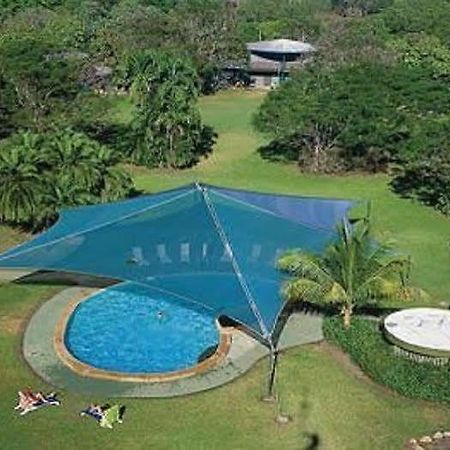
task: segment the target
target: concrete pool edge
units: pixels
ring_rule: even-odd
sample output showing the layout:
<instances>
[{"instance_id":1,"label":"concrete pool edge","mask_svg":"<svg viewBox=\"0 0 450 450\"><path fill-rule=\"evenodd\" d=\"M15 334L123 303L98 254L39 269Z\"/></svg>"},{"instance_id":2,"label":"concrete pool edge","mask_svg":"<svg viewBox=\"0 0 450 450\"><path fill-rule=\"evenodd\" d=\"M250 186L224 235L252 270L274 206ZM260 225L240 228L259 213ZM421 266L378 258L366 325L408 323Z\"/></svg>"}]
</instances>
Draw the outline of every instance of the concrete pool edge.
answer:
<instances>
[{"instance_id":1,"label":"concrete pool edge","mask_svg":"<svg viewBox=\"0 0 450 450\"><path fill-rule=\"evenodd\" d=\"M53 340L56 324L74 296L85 296L95 293L94 289L83 287L71 287L60 292L44 303L34 314L27 325L23 340L23 352L26 362L37 375L48 383L61 389L82 394L116 397L145 398L165 398L191 394L212 389L233 381L253 367L256 362L267 355L267 349L249 336L237 330L233 330L233 337L229 351L223 361L214 367L200 374L175 380L142 383L97 379L76 374L60 360L53 345ZM317 342L323 340L322 327L322 316L313 314L294 313L290 318L282 334L280 342L280 349Z\"/></svg>"},{"instance_id":2,"label":"concrete pool edge","mask_svg":"<svg viewBox=\"0 0 450 450\"><path fill-rule=\"evenodd\" d=\"M75 358L66 347L65 342L65 334L68 323L72 314L80 303L87 300L99 292L104 289L100 289L92 293L75 295L67 305L56 325L53 341L54 348L61 361L73 371L81 376L123 382L138 382L145 383L170 381L199 374L211 369L215 366L221 363L226 356L231 346L232 334L231 329L226 327L222 327L217 323L220 338L216 351L209 357L194 366L185 369L164 373L157 373L147 374L143 373L131 374L120 372L104 370L96 368Z\"/></svg>"}]
</instances>

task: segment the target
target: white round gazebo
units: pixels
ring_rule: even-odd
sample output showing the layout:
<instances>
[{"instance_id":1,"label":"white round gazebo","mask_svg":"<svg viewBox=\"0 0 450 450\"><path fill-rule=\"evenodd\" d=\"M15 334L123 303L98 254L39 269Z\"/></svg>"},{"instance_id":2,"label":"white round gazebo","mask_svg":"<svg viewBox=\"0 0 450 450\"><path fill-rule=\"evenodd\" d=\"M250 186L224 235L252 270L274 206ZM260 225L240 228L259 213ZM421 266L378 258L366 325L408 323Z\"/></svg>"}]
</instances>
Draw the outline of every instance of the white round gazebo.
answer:
<instances>
[{"instance_id":1,"label":"white round gazebo","mask_svg":"<svg viewBox=\"0 0 450 450\"><path fill-rule=\"evenodd\" d=\"M384 327L386 338L395 345L405 350L422 355L438 358L450 358L450 311L436 308L412 308L395 312L387 316L384 320Z\"/></svg>"}]
</instances>

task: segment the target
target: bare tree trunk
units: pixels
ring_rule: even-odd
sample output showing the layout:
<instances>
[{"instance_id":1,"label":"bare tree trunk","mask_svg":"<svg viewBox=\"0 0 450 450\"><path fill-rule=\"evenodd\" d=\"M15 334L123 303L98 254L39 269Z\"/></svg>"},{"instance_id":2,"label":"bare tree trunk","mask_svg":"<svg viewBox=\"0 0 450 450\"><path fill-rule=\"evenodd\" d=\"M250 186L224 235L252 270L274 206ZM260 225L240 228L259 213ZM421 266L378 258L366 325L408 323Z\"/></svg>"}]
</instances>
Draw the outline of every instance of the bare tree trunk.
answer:
<instances>
[{"instance_id":1,"label":"bare tree trunk","mask_svg":"<svg viewBox=\"0 0 450 450\"><path fill-rule=\"evenodd\" d=\"M320 139L317 135L314 138L314 159L313 172L315 173L319 172L320 164L320 156L321 150Z\"/></svg>"},{"instance_id":2,"label":"bare tree trunk","mask_svg":"<svg viewBox=\"0 0 450 450\"><path fill-rule=\"evenodd\" d=\"M168 130L166 128L169 139L169 147L168 164L170 167L175 168L176 166L175 162L174 149L174 142L173 129Z\"/></svg>"},{"instance_id":3,"label":"bare tree trunk","mask_svg":"<svg viewBox=\"0 0 450 450\"><path fill-rule=\"evenodd\" d=\"M352 308L351 306L344 306L343 309L342 313L343 313L344 328L347 329L349 328L351 324Z\"/></svg>"}]
</instances>

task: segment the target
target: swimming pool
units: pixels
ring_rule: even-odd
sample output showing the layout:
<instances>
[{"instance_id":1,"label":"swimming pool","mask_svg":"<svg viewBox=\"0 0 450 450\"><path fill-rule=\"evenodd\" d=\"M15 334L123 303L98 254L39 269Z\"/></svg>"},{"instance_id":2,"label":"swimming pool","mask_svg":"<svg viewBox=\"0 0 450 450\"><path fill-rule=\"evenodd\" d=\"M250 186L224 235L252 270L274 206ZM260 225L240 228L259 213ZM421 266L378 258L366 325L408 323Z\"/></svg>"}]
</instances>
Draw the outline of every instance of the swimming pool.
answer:
<instances>
[{"instance_id":1,"label":"swimming pool","mask_svg":"<svg viewBox=\"0 0 450 450\"><path fill-rule=\"evenodd\" d=\"M182 370L196 365L204 353L209 353L218 345L220 336L215 317L205 308L192 304L187 304L172 296L149 290L133 283L123 283L101 291L78 304L67 323L64 338L65 347L76 359L95 368L104 370L131 374L142 373L162 373Z\"/></svg>"}]
</instances>

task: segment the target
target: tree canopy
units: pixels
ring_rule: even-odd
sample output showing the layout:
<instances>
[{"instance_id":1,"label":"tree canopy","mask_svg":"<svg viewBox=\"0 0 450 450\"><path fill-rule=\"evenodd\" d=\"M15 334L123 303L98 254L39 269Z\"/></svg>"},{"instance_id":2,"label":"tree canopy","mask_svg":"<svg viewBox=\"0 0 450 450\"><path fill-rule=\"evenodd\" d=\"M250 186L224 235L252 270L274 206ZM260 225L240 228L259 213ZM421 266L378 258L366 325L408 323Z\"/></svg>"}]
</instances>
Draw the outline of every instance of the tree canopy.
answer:
<instances>
[{"instance_id":1,"label":"tree canopy","mask_svg":"<svg viewBox=\"0 0 450 450\"><path fill-rule=\"evenodd\" d=\"M419 151L417 141L424 132L437 121L444 120L450 105L450 98L445 80L433 78L427 68L407 68L401 65L388 66L376 63L363 63L358 65L345 66L335 70L311 70L300 73L280 88L268 95L255 119L256 128L283 141L283 146L276 142L261 150L263 154L274 157L281 156L298 161L305 169L328 172L360 169L374 171L386 169L389 164L409 157L411 153Z\"/></svg>"},{"instance_id":2,"label":"tree canopy","mask_svg":"<svg viewBox=\"0 0 450 450\"><path fill-rule=\"evenodd\" d=\"M33 229L38 229L52 222L56 218L59 208L115 200L133 193L133 184L129 175L121 168L117 166L118 161L110 151L84 135L70 130L41 134L22 131L4 143L0 150L0 221Z\"/></svg>"},{"instance_id":3,"label":"tree canopy","mask_svg":"<svg viewBox=\"0 0 450 450\"><path fill-rule=\"evenodd\" d=\"M135 147L131 155L134 161L142 165L180 168L192 166L211 151L214 135L211 128L202 125L200 114L195 104L198 93L195 70L186 60L173 57L165 53L157 52L145 52L134 57L129 62L129 75L132 81L132 88L137 99L137 106L132 126L136 137Z\"/></svg>"},{"instance_id":4,"label":"tree canopy","mask_svg":"<svg viewBox=\"0 0 450 450\"><path fill-rule=\"evenodd\" d=\"M448 26L450 18L450 1L435 2L431 0L396 0L392 1L334 0L331 5L337 13L324 27L317 41L320 53L306 68L295 74L277 90L268 94L254 120L256 128L270 137L272 142L260 149L262 156L274 160L295 161L301 169L317 172L372 171L388 171L393 177L391 187L402 195L416 198L448 214L449 208L448 161L450 161L450 141L448 130L450 119L450 92L448 88L450 77L450 34Z\"/></svg>"},{"instance_id":5,"label":"tree canopy","mask_svg":"<svg viewBox=\"0 0 450 450\"><path fill-rule=\"evenodd\" d=\"M55 130L70 130L109 150L117 161L154 166L182 168L192 166L211 152L215 131L203 125L196 103L198 95L209 94L224 86L223 67L240 67L246 64L245 43L262 39L288 38L306 40L319 50L303 69L265 99L255 119L257 129L267 134L272 141L260 151L266 158L296 162L301 169L319 172L368 171L389 171L393 177L392 188L402 195L411 196L448 212L447 163L450 159L449 137L444 131L449 124L450 30L450 0L77 0L0 0L0 139L7 139L0 147L5 148L23 132L52 137ZM132 121L119 123L111 119L111 106L120 102L119 96L127 96L133 107Z\"/></svg>"}]
</instances>

